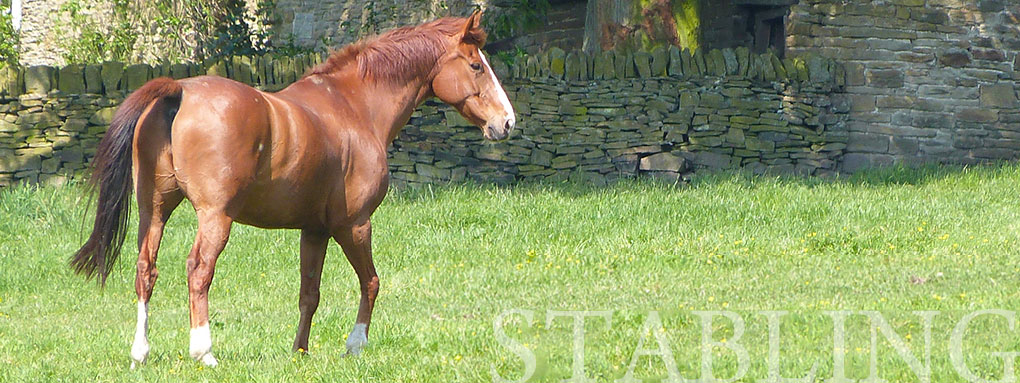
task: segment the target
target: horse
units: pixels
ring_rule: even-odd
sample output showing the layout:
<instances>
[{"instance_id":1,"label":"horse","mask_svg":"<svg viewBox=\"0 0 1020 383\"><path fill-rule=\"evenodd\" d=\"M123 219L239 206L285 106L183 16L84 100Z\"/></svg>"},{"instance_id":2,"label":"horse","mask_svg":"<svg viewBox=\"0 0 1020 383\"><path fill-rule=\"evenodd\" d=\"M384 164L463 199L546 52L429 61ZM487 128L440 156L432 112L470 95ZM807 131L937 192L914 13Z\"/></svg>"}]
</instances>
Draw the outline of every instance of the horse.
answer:
<instances>
[{"instance_id":1,"label":"horse","mask_svg":"<svg viewBox=\"0 0 1020 383\"><path fill-rule=\"evenodd\" d=\"M233 80L205 75L179 80L155 78L129 95L114 113L109 129L98 145L90 181L93 193L98 189L94 226L86 242L71 258L71 268L90 279L98 275L103 286L123 245L132 191L136 196L139 218L137 275L137 325L130 353L133 367L146 362L150 349L148 338L148 304L157 278L156 259L165 225L174 209L187 197L195 209L199 226L186 263L190 321L190 357L211 367L216 365L208 322L208 295L217 259L227 243L233 222L269 229L300 229L300 262L299 321L292 350L306 353L312 318L319 304L319 287L325 252L330 238L339 244L358 277L361 294L355 323L346 341L346 355L358 355L367 343L372 313L381 285L372 258L370 217L386 196L389 183L387 149L417 106L433 96L448 104L481 130L486 140L505 140L516 125L513 108L481 49L487 37L480 25L481 13L477 11L466 18L443 18L417 26L402 27L341 49L290 86L276 93L264 92Z\"/></svg>"}]
</instances>

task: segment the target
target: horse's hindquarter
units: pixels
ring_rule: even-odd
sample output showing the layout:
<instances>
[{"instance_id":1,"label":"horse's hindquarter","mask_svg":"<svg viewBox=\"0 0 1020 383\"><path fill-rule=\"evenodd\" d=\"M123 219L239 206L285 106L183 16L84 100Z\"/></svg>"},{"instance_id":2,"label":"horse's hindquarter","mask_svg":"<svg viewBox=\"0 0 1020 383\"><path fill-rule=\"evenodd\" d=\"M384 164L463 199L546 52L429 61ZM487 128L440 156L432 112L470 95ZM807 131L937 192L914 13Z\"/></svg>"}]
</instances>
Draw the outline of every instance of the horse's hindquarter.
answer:
<instances>
[{"instance_id":1,"label":"horse's hindquarter","mask_svg":"<svg viewBox=\"0 0 1020 383\"><path fill-rule=\"evenodd\" d=\"M175 173L185 194L197 210L222 209L235 221L256 226L276 228L307 228L322 225L326 195L333 187L333 177L325 166L331 154L325 141L316 135L315 123L302 109L234 81L213 77L199 77L183 81L184 89L181 105L172 127L172 148Z\"/></svg>"}]
</instances>

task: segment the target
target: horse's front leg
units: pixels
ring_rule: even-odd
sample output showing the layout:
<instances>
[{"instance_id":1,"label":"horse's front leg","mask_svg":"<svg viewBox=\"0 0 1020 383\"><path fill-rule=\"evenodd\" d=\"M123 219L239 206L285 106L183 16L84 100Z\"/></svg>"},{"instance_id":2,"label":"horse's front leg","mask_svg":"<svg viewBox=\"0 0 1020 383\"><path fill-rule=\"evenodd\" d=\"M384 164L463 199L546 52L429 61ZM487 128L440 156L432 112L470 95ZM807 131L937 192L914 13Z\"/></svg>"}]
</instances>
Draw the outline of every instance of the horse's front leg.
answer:
<instances>
[{"instance_id":1,"label":"horse's front leg","mask_svg":"<svg viewBox=\"0 0 1020 383\"><path fill-rule=\"evenodd\" d=\"M312 319L318 306L320 297L319 289L324 258L329 236L304 229L301 234L300 257L301 271L299 304L300 316L297 332L293 346L294 351L304 352L308 350L308 341Z\"/></svg>"},{"instance_id":2,"label":"horse's front leg","mask_svg":"<svg viewBox=\"0 0 1020 383\"><path fill-rule=\"evenodd\" d=\"M216 366L217 362L211 353L212 344L209 326L208 293L213 277L216 260L226 245L229 236L232 220L221 212L213 213L205 213L200 210L199 221L199 227L195 242L187 260L187 265L190 311L190 355L196 360L210 366Z\"/></svg>"},{"instance_id":3,"label":"horse's front leg","mask_svg":"<svg viewBox=\"0 0 1020 383\"><path fill-rule=\"evenodd\" d=\"M367 339L373 307L379 290L379 280L372 260L371 243L371 222L367 220L363 223L348 227L342 227L334 232L334 238L342 247L347 258L353 267L359 279L361 291L361 299L355 325L347 339L346 346L349 354L358 355L367 343Z\"/></svg>"}]
</instances>

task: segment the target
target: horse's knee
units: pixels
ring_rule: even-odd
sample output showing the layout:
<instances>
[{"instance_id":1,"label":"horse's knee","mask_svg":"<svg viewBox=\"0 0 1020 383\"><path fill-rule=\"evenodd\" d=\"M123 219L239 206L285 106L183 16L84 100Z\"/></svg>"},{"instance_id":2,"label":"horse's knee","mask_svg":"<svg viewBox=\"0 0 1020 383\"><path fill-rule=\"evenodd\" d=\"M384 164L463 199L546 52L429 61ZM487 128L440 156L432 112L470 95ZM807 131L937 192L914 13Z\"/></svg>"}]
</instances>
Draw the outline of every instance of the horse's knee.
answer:
<instances>
[{"instance_id":1,"label":"horse's knee","mask_svg":"<svg viewBox=\"0 0 1020 383\"><path fill-rule=\"evenodd\" d=\"M207 277L196 272L193 276L188 278L188 282L189 290L193 293L203 293L208 291L208 289L211 284L211 278Z\"/></svg>"},{"instance_id":2,"label":"horse's knee","mask_svg":"<svg viewBox=\"0 0 1020 383\"><path fill-rule=\"evenodd\" d=\"M318 305L320 300L320 296L319 291L315 290L302 293L299 299L299 307L303 310L311 309L312 310L316 309Z\"/></svg>"}]
</instances>

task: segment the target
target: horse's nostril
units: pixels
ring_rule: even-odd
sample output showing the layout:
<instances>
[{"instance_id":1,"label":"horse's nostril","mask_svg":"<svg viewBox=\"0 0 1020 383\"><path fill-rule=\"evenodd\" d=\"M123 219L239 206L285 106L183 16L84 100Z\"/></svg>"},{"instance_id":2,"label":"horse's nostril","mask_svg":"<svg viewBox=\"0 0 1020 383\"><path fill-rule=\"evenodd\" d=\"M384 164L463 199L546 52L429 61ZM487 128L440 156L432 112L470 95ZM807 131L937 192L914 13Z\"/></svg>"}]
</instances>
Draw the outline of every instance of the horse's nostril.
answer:
<instances>
[{"instance_id":1,"label":"horse's nostril","mask_svg":"<svg viewBox=\"0 0 1020 383\"><path fill-rule=\"evenodd\" d=\"M512 120L507 120L504 127L507 132L509 133L514 127L514 121Z\"/></svg>"}]
</instances>

